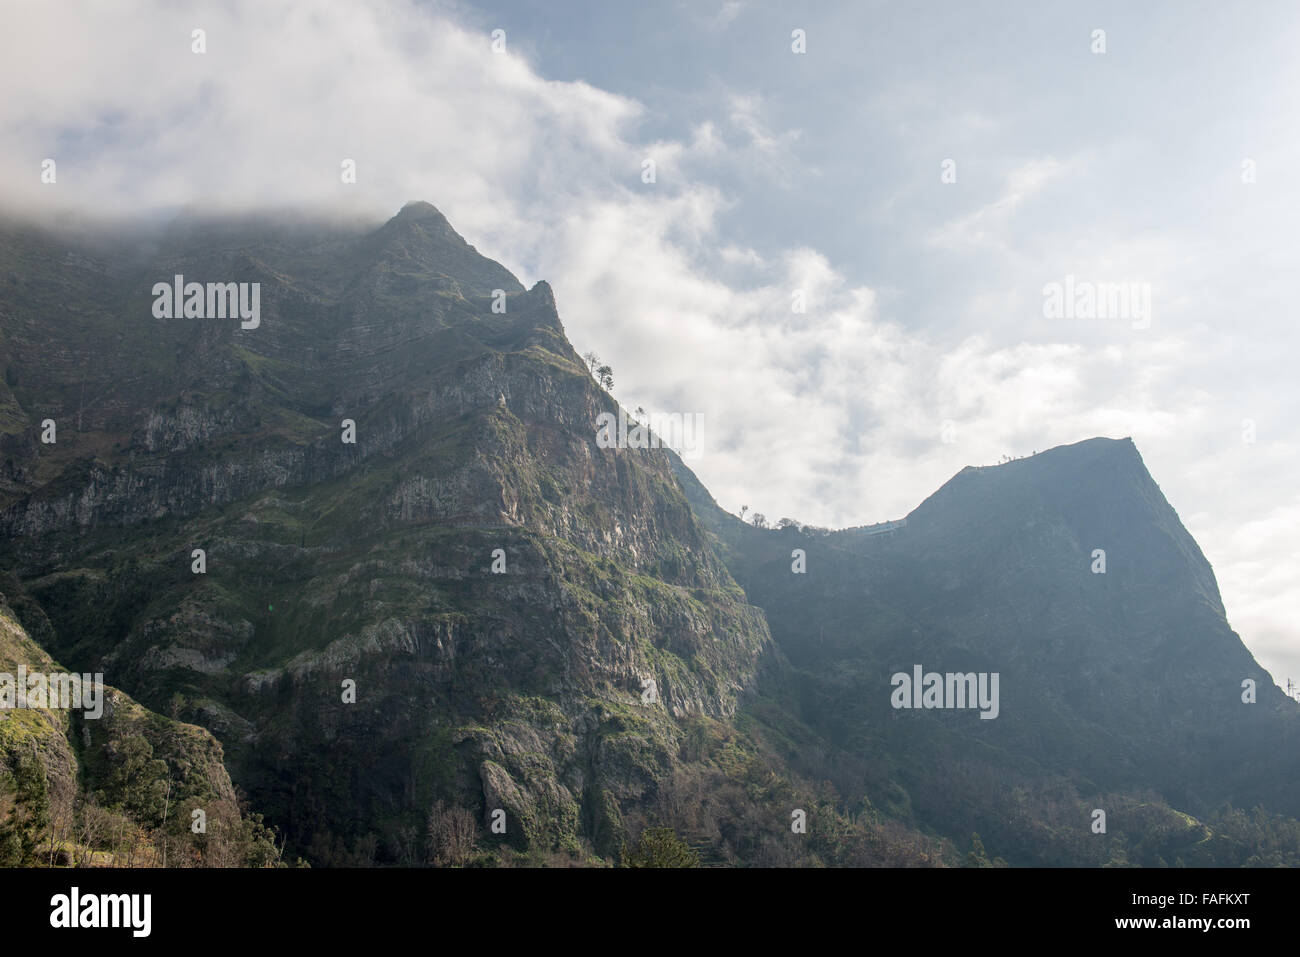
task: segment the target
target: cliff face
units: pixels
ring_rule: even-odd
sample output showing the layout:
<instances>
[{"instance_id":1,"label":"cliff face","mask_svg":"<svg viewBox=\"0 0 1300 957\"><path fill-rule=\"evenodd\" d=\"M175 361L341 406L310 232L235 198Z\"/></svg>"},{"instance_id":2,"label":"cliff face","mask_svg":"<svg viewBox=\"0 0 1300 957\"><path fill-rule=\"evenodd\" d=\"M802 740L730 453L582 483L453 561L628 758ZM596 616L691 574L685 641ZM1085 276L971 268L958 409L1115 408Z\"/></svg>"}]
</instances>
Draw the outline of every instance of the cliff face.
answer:
<instances>
[{"instance_id":1,"label":"cliff face","mask_svg":"<svg viewBox=\"0 0 1300 957\"><path fill-rule=\"evenodd\" d=\"M601 853L617 848L622 807L648 802L676 764L681 718L729 719L771 650L767 628L705 541L663 451L597 448L596 417L617 408L566 342L549 286L523 287L499 265L479 257L428 204L411 204L378 231L279 235L258 224L183 225L146 261L96 261L45 238L9 234L0 271L8 276L4 322L12 426L5 436L7 506L0 517L5 558L52 620L51 652L98 669L151 705L202 723L223 739L236 781L302 847L322 833L346 840L418 827L436 799L507 814L507 837L519 845L563 845L599 831ZM260 282L261 325L241 330L238 319L155 319L147 292L177 273L192 281ZM58 294L30 278L44 255L69 264L48 277ZM36 441L45 417L58 423L53 446ZM194 572L194 549L203 549L204 572ZM51 319L52 298L70 320Z\"/></svg>"},{"instance_id":2,"label":"cliff face","mask_svg":"<svg viewBox=\"0 0 1300 957\"><path fill-rule=\"evenodd\" d=\"M1153 790L1178 807L1203 815L1227 802L1295 813L1297 706L1274 685L1228 624L1211 567L1145 468L1132 441L1098 438L996 466L964 469L884 535L869 527L831 532L753 529L720 510L678 462L679 472L697 510L718 536L734 575L768 617L774 638L800 673L809 722L842 747L886 761L918 802L956 791L970 761L1005 773L1074 780L1085 791ZM983 720L970 710L893 708L891 677L919 665L927 672L999 674L1000 706L997 719ZM791 553L806 550L806 574L791 573ZM948 820L954 809L936 800L933 815ZM1255 684L1256 702L1242 701L1247 679Z\"/></svg>"},{"instance_id":3,"label":"cliff face","mask_svg":"<svg viewBox=\"0 0 1300 957\"><path fill-rule=\"evenodd\" d=\"M469 812L488 859L508 846L610 860L642 822L674 825L708 861L732 863L928 864L961 861L972 830L1015 864L1278 862L1261 824L1216 817L1227 802L1295 814L1297 713L1229 628L1211 569L1127 441L1095 439L992 468L964 469L893 529L759 530L724 512L670 451L598 447L597 417L619 411L568 343L549 286L525 287L466 243L431 205L414 202L377 229L299 221L180 219L167 228L68 238L11 224L0 229L0 568L10 597L15 654L105 676L130 730L91 744L58 714L32 723L51 788L129 797L150 828L157 783L188 771L186 799L233 805L232 780L300 852L323 864L453 859L421 848L432 808ZM893 707L894 676L928 672L998 676L996 718L967 709ZM258 317L157 318L153 288L182 282L259 284ZM238 860L264 860L264 834L226 814L242 835ZM1112 839L1095 841L1089 812L1100 805L1112 814ZM1243 680L1256 681L1257 702L1242 703ZM795 809L808 814L807 833L789 827Z\"/></svg>"},{"instance_id":4,"label":"cliff face","mask_svg":"<svg viewBox=\"0 0 1300 957\"><path fill-rule=\"evenodd\" d=\"M107 839L109 828L120 834L135 826L152 841L167 832L171 853L170 862L245 863L241 860L218 860L217 838L228 851L241 825L235 790L224 765L222 747L206 729L155 715L115 687L104 686L94 695L75 702L79 707L69 708L43 685L40 693L17 685L37 673L52 689L64 670L29 635L0 595L0 674L17 692L0 712L0 805L11 811L35 781L53 849L44 849L37 861L24 860L13 819L0 823L0 858L8 865L27 863L125 863L111 854L95 851L93 845ZM203 834L191 827L196 809L204 816ZM135 846L120 840L116 846L134 857Z\"/></svg>"}]
</instances>

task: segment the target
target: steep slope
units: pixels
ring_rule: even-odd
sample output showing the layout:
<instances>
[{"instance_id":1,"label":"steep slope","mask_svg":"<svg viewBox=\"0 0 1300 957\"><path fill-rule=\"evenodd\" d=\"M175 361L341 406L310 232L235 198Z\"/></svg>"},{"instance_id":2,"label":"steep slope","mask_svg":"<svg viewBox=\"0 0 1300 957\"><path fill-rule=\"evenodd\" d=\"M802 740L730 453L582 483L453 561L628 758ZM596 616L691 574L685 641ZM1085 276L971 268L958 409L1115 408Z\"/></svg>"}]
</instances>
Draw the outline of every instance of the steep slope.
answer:
<instances>
[{"instance_id":1,"label":"steep slope","mask_svg":"<svg viewBox=\"0 0 1300 957\"><path fill-rule=\"evenodd\" d=\"M180 224L147 261L99 261L54 239L11 231L2 247L4 360L17 423L6 436L8 506L0 515L4 558L53 622L50 651L214 731L224 742L235 779L296 845L331 860L409 859L435 802L469 807L486 825L504 810L507 841L519 847L589 847L608 855L622 844L624 809L649 806L677 763L683 719L729 720L771 651L766 626L706 544L663 451L596 448L595 417L616 409L566 341L548 285L526 290L503 269L474 252L431 205L412 203L377 231L275 230L260 223ZM260 282L262 315L257 329L224 319L154 319L146 292L177 273L195 281ZM37 441L45 417L59 424L55 445ZM53 322L55 300L72 319ZM67 270L39 272L49 257Z\"/></svg>"},{"instance_id":2,"label":"steep slope","mask_svg":"<svg viewBox=\"0 0 1300 957\"><path fill-rule=\"evenodd\" d=\"M907 792L894 800L933 826L954 834L958 819L987 833L1015 802L994 785L998 776L1020 775L1028 789L1066 784L1084 794L1154 792L1171 805L1204 816L1229 803L1295 815L1297 707L1258 665L1227 622L1211 568L1144 467L1131 440L1093 439L994 467L964 469L892 529L759 530L720 510L684 466L676 464L694 507L718 537L734 576L767 615L775 639L799 672L804 718L847 753L872 756L868 790L884 801L895 785ZM973 709L900 709L891 704L893 674L911 674L917 664L926 672L1000 675L1000 711L995 719L981 719ZM806 551L806 574L792 573L792 551ZM1257 702L1243 703L1243 680L1255 682Z\"/></svg>"},{"instance_id":3,"label":"steep slope","mask_svg":"<svg viewBox=\"0 0 1300 957\"><path fill-rule=\"evenodd\" d=\"M160 863L247 864L271 860L275 850L256 819L241 818L234 787L224 766L221 746L206 730L153 714L118 689L105 685L92 709L90 698L78 703L82 708L65 709L43 689L38 696L18 688L15 702L0 710L0 808L24 810L0 823L0 859L7 865L32 862L38 819L44 821L44 835L50 839L37 862L118 863L147 859ZM0 673L8 683L35 674L50 682L65 671L30 638L0 594ZM195 812L202 814L202 826L194 827Z\"/></svg>"},{"instance_id":4,"label":"steep slope","mask_svg":"<svg viewBox=\"0 0 1300 957\"><path fill-rule=\"evenodd\" d=\"M549 285L528 288L475 250L427 203L410 203L385 224L183 216L164 228L134 224L77 235L0 224L0 564L21 652L94 673L135 699L127 750L131 774L117 779L58 715L31 727L52 789L75 779L116 807L129 791L153 834L157 784L197 765L225 807L231 779L298 853L318 864L611 862L645 823L674 826L706 864L927 865L961 862L973 829L1013 864L1291 863L1300 851L1300 824L1263 815L1243 819L1227 802L1294 814L1296 706L1275 688L1228 626L1211 569L1127 441L1093 440L994 468L964 470L893 529L767 531L737 521L668 450L599 448L596 418L618 409L567 341ZM891 707L891 676L923 670L999 674L999 713ZM188 283L259 283L260 320L156 317L153 288L179 275ZM266 860L269 844L256 819L235 816L211 859ZM1089 828L1094 807L1111 814L1109 837L1097 841ZM1259 701L1242 704L1241 681L1255 679Z\"/></svg>"}]
</instances>

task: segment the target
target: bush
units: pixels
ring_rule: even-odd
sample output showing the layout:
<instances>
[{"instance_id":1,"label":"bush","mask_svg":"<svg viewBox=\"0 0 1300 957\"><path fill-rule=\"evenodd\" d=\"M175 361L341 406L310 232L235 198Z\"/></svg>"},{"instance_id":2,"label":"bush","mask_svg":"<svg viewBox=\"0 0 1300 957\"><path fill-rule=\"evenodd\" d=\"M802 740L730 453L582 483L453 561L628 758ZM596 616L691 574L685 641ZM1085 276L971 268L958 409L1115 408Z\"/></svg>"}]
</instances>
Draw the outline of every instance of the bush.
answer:
<instances>
[{"instance_id":1,"label":"bush","mask_svg":"<svg viewBox=\"0 0 1300 957\"><path fill-rule=\"evenodd\" d=\"M641 834L635 845L630 849L624 848L621 858L623 866L634 868L691 868L700 866L698 858L691 848L679 839L670 827L647 827Z\"/></svg>"}]
</instances>

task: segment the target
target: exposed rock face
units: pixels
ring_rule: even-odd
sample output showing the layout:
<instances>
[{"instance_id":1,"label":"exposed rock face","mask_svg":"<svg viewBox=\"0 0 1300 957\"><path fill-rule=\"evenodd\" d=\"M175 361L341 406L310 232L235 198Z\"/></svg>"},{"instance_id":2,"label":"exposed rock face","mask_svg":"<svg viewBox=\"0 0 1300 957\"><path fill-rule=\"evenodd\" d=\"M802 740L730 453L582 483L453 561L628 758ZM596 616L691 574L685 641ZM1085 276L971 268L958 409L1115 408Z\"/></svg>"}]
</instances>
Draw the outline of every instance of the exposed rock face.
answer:
<instances>
[{"instance_id":1,"label":"exposed rock face","mask_svg":"<svg viewBox=\"0 0 1300 957\"><path fill-rule=\"evenodd\" d=\"M757 530L722 512L682 464L677 467L694 506L724 543L730 569L767 616L774 638L804 678L808 718L826 737L848 750L886 760L919 804L959 792L958 765L970 762L1029 776L1061 775L1100 790L1154 790L1179 807L1202 815L1229 802L1296 814L1298 712L1229 627L1211 567L1147 471L1132 441L1097 438L993 467L965 468L884 536L867 527L824 533ZM1000 675L1000 714L994 721L950 709L904 711L891 706L892 675L911 672L917 663L927 671ZM806 550L807 574L790 574L791 550ZM1246 679L1258 689L1255 704L1242 701ZM951 819L952 807L933 808L935 818ZM995 825L974 820L984 834Z\"/></svg>"},{"instance_id":2,"label":"exposed rock face","mask_svg":"<svg viewBox=\"0 0 1300 957\"><path fill-rule=\"evenodd\" d=\"M49 700L0 711L0 776L12 773L21 755L37 755L47 780L51 803L55 809L71 807L75 795L82 790L98 794L104 803L123 802L122 783L112 776L111 767L133 738L144 741L151 756L166 763L173 775L168 800L178 807L189 805L212 808L220 801L232 808L236 803L235 791L225 767L222 746L203 728L166 719L147 711L130 697L113 687L105 687L100 716L87 716L87 710L52 708ZM29 675L35 671L47 676L66 672L28 636L9 607L0 602L0 672L14 676L21 664Z\"/></svg>"},{"instance_id":3,"label":"exposed rock face","mask_svg":"<svg viewBox=\"0 0 1300 957\"><path fill-rule=\"evenodd\" d=\"M20 456L0 523L9 558L53 619L52 651L97 665L158 709L181 697L183 713L223 736L237 780L299 846L323 830L347 839L421 822L436 798L507 810L510 840L564 846L582 833L581 807L648 803L676 760L677 717L730 718L771 652L767 629L705 540L663 451L597 448L596 417L617 408L567 343L547 284L528 289L466 244L431 205L411 204L377 231L284 239L250 226L183 229L153 262L81 267L111 291L93 301L74 276L62 285L88 319L53 330L41 320L42 301L15 279L7 301L17 406L27 417L57 419L61 432L54 446L32 446L28 421L4 436L5 452ZM199 281L261 282L262 319L257 330L219 319L155 320L145 292L176 274ZM31 244L51 241L11 235L4 251L30 268ZM203 549L204 573L192 572L193 549Z\"/></svg>"},{"instance_id":4,"label":"exposed rock face","mask_svg":"<svg viewBox=\"0 0 1300 957\"><path fill-rule=\"evenodd\" d=\"M0 227L0 567L14 574L24 655L46 654L114 684L112 728L127 717L198 793L231 800L231 778L301 852L340 861L409 860L433 806L468 813L488 843L612 858L640 821L679 825L711 862L928 864L964 859L954 845L977 829L1016 863L1125 863L1141 842L1090 843L1085 811L1099 802L1161 816L1190 864L1213 843L1160 800L1205 815L1228 800L1295 812L1297 707L1280 694L1228 626L1211 569L1127 441L1093 440L994 468L963 470L895 527L819 532L756 529L723 512L669 451L598 447L597 417L619 410L566 340L549 285L528 288L463 241L434 207L415 202L377 228L190 219L113 244ZM924 670L1000 675L999 716L891 707L891 675ZM261 324L243 330L237 318L154 319L150 289L179 275L196 282L260 282ZM57 715L38 728L56 787L77 778L77 758ZM791 808L810 810L808 840L790 838ZM1258 703L1242 705L1241 681L1256 679ZM792 549L806 552L806 574L791 573ZM1106 574L1091 572L1095 549L1106 550ZM55 443L40 441L45 419L58 426ZM1144 861L1175 851L1143 846Z\"/></svg>"}]
</instances>

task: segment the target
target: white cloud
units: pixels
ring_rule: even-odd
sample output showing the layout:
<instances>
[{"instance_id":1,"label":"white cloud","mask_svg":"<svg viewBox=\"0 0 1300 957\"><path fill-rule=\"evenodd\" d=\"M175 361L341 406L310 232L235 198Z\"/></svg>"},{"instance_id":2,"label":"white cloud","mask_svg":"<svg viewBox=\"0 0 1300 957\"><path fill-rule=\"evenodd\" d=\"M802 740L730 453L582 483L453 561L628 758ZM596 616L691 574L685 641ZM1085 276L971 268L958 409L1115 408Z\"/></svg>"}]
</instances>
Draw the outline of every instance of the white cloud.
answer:
<instances>
[{"instance_id":1,"label":"white cloud","mask_svg":"<svg viewBox=\"0 0 1300 957\"><path fill-rule=\"evenodd\" d=\"M1300 340L1283 307L1297 296L1290 222L1275 223L1277 209L1293 208L1297 189L1266 163L1254 194L1231 182L1175 196L1207 222L1168 228L1126 179L1133 153L1095 148L1067 157L1025 149L998 179L961 147L1015 131L1005 112L954 106L951 122L921 112L944 98L910 72L905 87L870 90L872 151L926 157L901 172L892 196L924 197L917 182L939 191L938 157L959 155L959 181L943 199L971 197L972 211L907 219L923 202L879 204L899 217L899 233L887 238L917 253L910 272L882 277L904 293L888 313L877 290L807 240L834 223L805 222L784 249L762 241L782 234L783 222L759 238L728 235L721 220L748 200L761 207L771 184L806 189L819 178L794 149L815 156L802 130L773 131L772 93L719 96L716 115L693 122L680 138L643 136L644 104L586 83L550 81L516 52L492 54L488 34L439 9L401 1L373 8L339 1L250 0L193 13L168 3L11 5L0 44L0 201L9 208L126 211L188 204L346 208L385 218L410 199L429 199L475 245L526 280L549 279L575 347L598 350L614 367L621 401L653 410L705 412L708 446L696 469L720 502L827 525L859 524L903 515L959 468L1101 434L1134 436L1152 471L1218 570L1230 618L1266 665L1300 675L1291 614L1300 602L1296 484L1300 450L1289 440L1298 413L1290 365ZM1157 312L1145 334L1115 327L1049 324L1042 319L1040 287L1070 271L1086 279L1151 281ZM948 295L949 313L933 325L903 324L909 304L935 288ZM1243 448L1238 425L1245 416L1260 421L1260 442ZM39 183L40 161L59 161L57 186ZM343 158L358 162L357 186L339 183ZM190 30L207 30L208 53L190 52ZM734 21L742 6L727 2L716 15L719 27ZM658 182L641 183L641 161L655 158ZM795 289L807 293L807 313L790 309ZM948 418L958 426L955 444L939 440ZM764 185L742 196L742 171Z\"/></svg>"},{"instance_id":2,"label":"white cloud","mask_svg":"<svg viewBox=\"0 0 1300 957\"><path fill-rule=\"evenodd\" d=\"M1052 157L1028 160L1013 168L1007 176L1003 194L988 204L944 224L931 234L930 241L935 246L949 249L967 246L988 246L1006 252L1006 235L1011 220L1026 200L1033 197L1066 172L1068 165Z\"/></svg>"}]
</instances>

